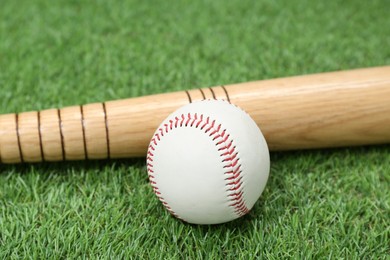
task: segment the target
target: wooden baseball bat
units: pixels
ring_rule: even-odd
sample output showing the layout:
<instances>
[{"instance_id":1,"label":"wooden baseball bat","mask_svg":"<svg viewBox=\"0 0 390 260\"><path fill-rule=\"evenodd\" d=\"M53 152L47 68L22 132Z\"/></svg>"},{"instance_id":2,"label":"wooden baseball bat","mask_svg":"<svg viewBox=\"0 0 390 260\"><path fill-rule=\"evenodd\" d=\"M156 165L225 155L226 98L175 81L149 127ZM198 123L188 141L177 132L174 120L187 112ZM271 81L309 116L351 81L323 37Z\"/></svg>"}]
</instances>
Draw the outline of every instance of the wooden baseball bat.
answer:
<instances>
[{"instance_id":1,"label":"wooden baseball bat","mask_svg":"<svg viewBox=\"0 0 390 260\"><path fill-rule=\"evenodd\" d=\"M261 129L271 150L283 150L350 146L385 143L390 143L390 66L282 78L162 94L92 104L16 114L0 115L0 163L10 163L94 159L138 157L145 155L149 141L159 124L172 112L181 106L196 101L206 99L225 99L247 111Z\"/></svg>"}]
</instances>

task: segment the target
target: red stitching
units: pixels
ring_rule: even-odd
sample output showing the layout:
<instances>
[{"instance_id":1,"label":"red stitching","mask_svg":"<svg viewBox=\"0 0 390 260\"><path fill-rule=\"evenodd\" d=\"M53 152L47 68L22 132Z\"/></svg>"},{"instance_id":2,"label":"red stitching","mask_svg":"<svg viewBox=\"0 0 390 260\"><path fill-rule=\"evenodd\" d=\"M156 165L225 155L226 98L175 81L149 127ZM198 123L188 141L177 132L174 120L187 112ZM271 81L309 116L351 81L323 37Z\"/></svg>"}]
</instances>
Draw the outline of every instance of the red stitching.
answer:
<instances>
[{"instance_id":1,"label":"red stitching","mask_svg":"<svg viewBox=\"0 0 390 260\"><path fill-rule=\"evenodd\" d=\"M206 121L202 127L201 128L202 131L206 125L207 126L209 123L209 119L211 118L207 117L206 120Z\"/></svg>"},{"instance_id":2,"label":"red stitching","mask_svg":"<svg viewBox=\"0 0 390 260\"><path fill-rule=\"evenodd\" d=\"M188 118L185 124L185 126L188 126L189 121L191 120L191 116L189 112L188 114Z\"/></svg>"},{"instance_id":3,"label":"red stitching","mask_svg":"<svg viewBox=\"0 0 390 260\"><path fill-rule=\"evenodd\" d=\"M202 113L199 121L196 126L197 129L203 120L203 115Z\"/></svg>"},{"instance_id":4,"label":"red stitching","mask_svg":"<svg viewBox=\"0 0 390 260\"><path fill-rule=\"evenodd\" d=\"M235 191L240 189L242 185L242 177L239 178L239 179L228 183L228 185L233 185L234 187L228 190L232 191Z\"/></svg>"},{"instance_id":5,"label":"red stitching","mask_svg":"<svg viewBox=\"0 0 390 260\"><path fill-rule=\"evenodd\" d=\"M206 133L207 133L213 128L215 124L215 120L213 120L210 126L205 132Z\"/></svg>"},{"instance_id":6,"label":"red stitching","mask_svg":"<svg viewBox=\"0 0 390 260\"><path fill-rule=\"evenodd\" d=\"M217 134L216 137L214 137L213 141L220 136L218 133L220 131L221 125L220 123L217 128L218 129L214 129L213 132L210 133L210 136L214 136L212 135Z\"/></svg>"},{"instance_id":7,"label":"red stitching","mask_svg":"<svg viewBox=\"0 0 390 260\"><path fill-rule=\"evenodd\" d=\"M226 172L226 174L232 174L232 176L225 179L226 180L230 180L235 179L239 177L241 173L240 169L240 165L233 171Z\"/></svg>"},{"instance_id":8,"label":"red stitching","mask_svg":"<svg viewBox=\"0 0 390 260\"><path fill-rule=\"evenodd\" d=\"M234 167L238 164L239 158L235 159L236 160L232 163L232 167Z\"/></svg>"},{"instance_id":9,"label":"red stitching","mask_svg":"<svg viewBox=\"0 0 390 260\"><path fill-rule=\"evenodd\" d=\"M195 113L194 116L194 118L190 126L192 127L195 122L197 119L197 113Z\"/></svg>"},{"instance_id":10,"label":"red stitching","mask_svg":"<svg viewBox=\"0 0 390 260\"><path fill-rule=\"evenodd\" d=\"M164 131L161 127L159 130L161 136L164 136Z\"/></svg>"},{"instance_id":11,"label":"red stitching","mask_svg":"<svg viewBox=\"0 0 390 260\"><path fill-rule=\"evenodd\" d=\"M204 118L203 113L198 117L197 113L191 115L189 112L186 116L185 114L180 115L180 118L176 116L173 120L169 120L169 124L163 124L164 130L162 127L157 130L155 135L152 139L149 147L147 159L147 170L152 189L159 199L171 214L180 219L181 219L171 208L161 195L157 184L154 180L153 160L154 154L150 151L155 151L155 147L161 139L159 135L163 136L175 127L176 128L179 126L192 127L195 125L196 129L203 123L200 129L207 133L211 130L210 137L214 136L213 140L218 148L222 162L226 164L222 167L226 169L224 174L228 176L225 179L229 198L230 202L229 206L234 208L235 213L240 216L244 215L250 211L246 206L243 194L243 184L240 160L236 147L233 144L233 140L229 140L230 134L226 134L226 129L221 130L221 124L218 124L217 128L215 128L216 122L215 120L210 121L209 117ZM203 129L209 127L205 130Z\"/></svg>"},{"instance_id":12,"label":"red stitching","mask_svg":"<svg viewBox=\"0 0 390 260\"><path fill-rule=\"evenodd\" d=\"M227 195L229 196L233 196L236 198L232 199L232 200L236 201L238 197L239 198L242 197L243 192L241 191L237 192L235 192L231 194Z\"/></svg>"},{"instance_id":13,"label":"red stitching","mask_svg":"<svg viewBox=\"0 0 390 260\"><path fill-rule=\"evenodd\" d=\"M235 159L238 155L238 153L236 153L233 155L232 156L230 151L226 153L228 154L226 155L230 155L232 157L227 157L227 158L223 160L223 162L227 161L231 161Z\"/></svg>"}]
</instances>

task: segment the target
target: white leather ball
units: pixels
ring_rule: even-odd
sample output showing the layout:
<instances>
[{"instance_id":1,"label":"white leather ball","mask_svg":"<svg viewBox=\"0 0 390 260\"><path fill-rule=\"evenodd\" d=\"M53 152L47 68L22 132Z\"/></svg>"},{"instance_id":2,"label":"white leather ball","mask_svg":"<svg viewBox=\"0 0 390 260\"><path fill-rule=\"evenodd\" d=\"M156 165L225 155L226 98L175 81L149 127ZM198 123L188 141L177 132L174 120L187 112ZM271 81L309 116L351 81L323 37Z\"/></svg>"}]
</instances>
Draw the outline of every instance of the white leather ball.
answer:
<instances>
[{"instance_id":1,"label":"white leather ball","mask_svg":"<svg viewBox=\"0 0 390 260\"><path fill-rule=\"evenodd\" d=\"M204 100L185 105L166 118L156 131L149 145L147 157L147 169L150 182L156 195L171 214L178 218L190 223L199 224L216 224L230 221L246 214L253 206L260 196L266 184L269 175L270 165L269 151L265 140L259 128L249 115L237 107L225 101L219 100Z\"/></svg>"}]
</instances>

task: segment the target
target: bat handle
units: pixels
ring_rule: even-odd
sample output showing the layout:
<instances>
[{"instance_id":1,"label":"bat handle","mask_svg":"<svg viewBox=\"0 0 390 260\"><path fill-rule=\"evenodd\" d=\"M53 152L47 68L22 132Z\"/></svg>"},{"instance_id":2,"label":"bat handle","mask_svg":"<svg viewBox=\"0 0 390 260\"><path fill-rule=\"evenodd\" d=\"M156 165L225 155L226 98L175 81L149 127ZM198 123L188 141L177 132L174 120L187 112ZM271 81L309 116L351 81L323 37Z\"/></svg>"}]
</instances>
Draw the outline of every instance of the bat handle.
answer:
<instances>
[{"instance_id":1,"label":"bat handle","mask_svg":"<svg viewBox=\"0 0 390 260\"><path fill-rule=\"evenodd\" d=\"M140 97L106 102L39 111L0 115L0 163L14 163L94 159L142 157L146 154L148 144L154 132L158 126L168 115L181 106L197 100L216 98L229 99L225 87L215 87Z\"/></svg>"},{"instance_id":2,"label":"bat handle","mask_svg":"<svg viewBox=\"0 0 390 260\"><path fill-rule=\"evenodd\" d=\"M100 104L93 104L82 106L76 106L59 109L50 109L41 111L27 112L16 114L9 114L0 116L0 158L3 163L9 163L51 161L72 160L94 158L105 158L109 157L108 134L105 103Z\"/></svg>"}]
</instances>

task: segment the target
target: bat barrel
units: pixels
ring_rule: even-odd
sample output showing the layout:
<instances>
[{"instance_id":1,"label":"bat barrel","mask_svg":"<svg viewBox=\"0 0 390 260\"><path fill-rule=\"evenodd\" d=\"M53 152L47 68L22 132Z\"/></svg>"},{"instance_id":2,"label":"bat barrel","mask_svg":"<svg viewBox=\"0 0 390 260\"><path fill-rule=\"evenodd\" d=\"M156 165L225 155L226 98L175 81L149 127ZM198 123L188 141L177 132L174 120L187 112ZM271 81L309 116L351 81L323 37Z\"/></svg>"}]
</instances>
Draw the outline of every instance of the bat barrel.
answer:
<instances>
[{"instance_id":1,"label":"bat barrel","mask_svg":"<svg viewBox=\"0 0 390 260\"><path fill-rule=\"evenodd\" d=\"M287 150L353 146L390 143L390 66L378 67L335 72L323 73L260 81L227 86L232 102L248 112L260 127L268 143L270 150Z\"/></svg>"},{"instance_id":2,"label":"bat barrel","mask_svg":"<svg viewBox=\"0 0 390 260\"><path fill-rule=\"evenodd\" d=\"M196 101L206 99L224 99L244 109L255 121L261 129L271 150L306 149L386 143L390 143L390 66L383 67L317 74L245 83L170 93L56 109L51 109L35 112L0 115L0 163L11 163L72 160L139 157L145 155L149 141L158 125L171 113L181 106Z\"/></svg>"}]
</instances>

